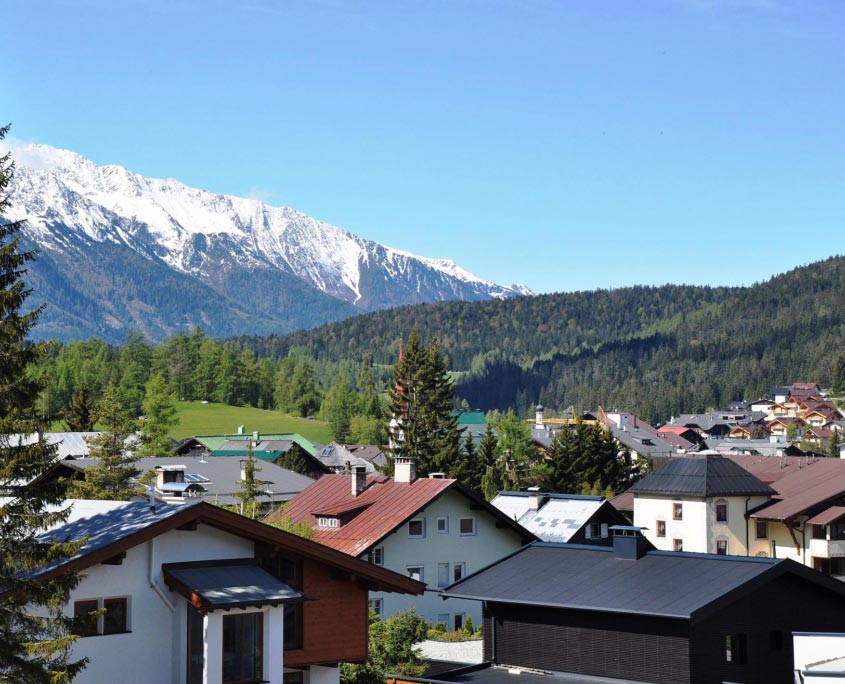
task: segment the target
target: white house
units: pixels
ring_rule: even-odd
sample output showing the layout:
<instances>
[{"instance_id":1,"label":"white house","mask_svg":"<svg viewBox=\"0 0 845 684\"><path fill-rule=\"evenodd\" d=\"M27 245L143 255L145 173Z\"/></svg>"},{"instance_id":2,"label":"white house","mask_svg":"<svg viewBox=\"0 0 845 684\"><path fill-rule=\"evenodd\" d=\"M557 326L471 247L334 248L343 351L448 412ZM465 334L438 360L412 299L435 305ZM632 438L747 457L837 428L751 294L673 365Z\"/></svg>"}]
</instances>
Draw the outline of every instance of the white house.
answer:
<instances>
[{"instance_id":1,"label":"white house","mask_svg":"<svg viewBox=\"0 0 845 684\"><path fill-rule=\"evenodd\" d=\"M277 684L331 684L339 681L339 661L361 661L367 656L367 588L372 585L382 591L422 592L420 583L207 503L151 506L144 502L72 502L76 509L69 521L47 534L57 538L86 539L77 554L39 572L39 577L75 571L85 574L71 594L65 613L75 618L75 632L81 637L73 644L73 658L87 657L91 662L75 680L78 684L125 683L211 684L253 682Z\"/></svg>"},{"instance_id":2,"label":"white house","mask_svg":"<svg viewBox=\"0 0 845 684\"><path fill-rule=\"evenodd\" d=\"M767 502L776 492L769 486L730 459L709 455L701 459L673 458L627 490L633 494L634 525L644 528L645 537L660 550L696 552L730 555L747 555L750 546L748 516L750 512Z\"/></svg>"},{"instance_id":3,"label":"white house","mask_svg":"<svg viewBox=\"0 0 845 684\"><path fill-rule=\"evenodd\" d=\"M314 528L316 541L348 554L424 582L428 588L423 596L400 597L377 590L370 593L372 607L381 614L391 615L402 609L413 606L419 614L434 624L444 624L450 629L460 628L469 617L477 627L481 618L481 607L475 601L441 601L438 590L516 550L537 537L456 480L435 476L417 479L414 459L396 459L395 478L367 475L362 468L349 475L325 475L294 498L284 512L272 514L270 519L288 516L295 522L306 522Z\"/></svg>"}]
</instances>

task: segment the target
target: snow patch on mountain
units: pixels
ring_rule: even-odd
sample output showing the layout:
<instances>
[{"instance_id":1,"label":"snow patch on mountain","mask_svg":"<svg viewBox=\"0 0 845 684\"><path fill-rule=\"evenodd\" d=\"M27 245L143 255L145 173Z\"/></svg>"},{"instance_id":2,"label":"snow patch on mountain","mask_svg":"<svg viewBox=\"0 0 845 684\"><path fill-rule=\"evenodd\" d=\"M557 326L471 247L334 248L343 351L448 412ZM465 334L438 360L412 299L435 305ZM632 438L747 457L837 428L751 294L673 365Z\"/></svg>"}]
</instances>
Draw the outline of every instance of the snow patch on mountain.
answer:
<instances>
[{"instance_id":1,"label":"snow patch on mountain","mask_svg":"<svg viewBox=\"0 0 845 684\"><path fill-rule=\"evenodd\" d=\"M288 207L274 207L254 199L217 194L190 187L174 179L150 179L116 165L99 166L76 153L41 144L14 144L12 150L16 164L7 219L27 219L27 232L43 245L61 252L68 247L67 231L94 242L110 241L123 243L150 258L159 258L175 270L209 281L215 269L232 266L269 267L291 274L323 292L358 305L364 299L367 308L379 308L399 302L380 302L377 295L363 290L362 269L380 270L386 279L401 281L404 289L417 292L417 301L514 296L531 293L525 286L502 286L480 279L451 260L420 257L361 238Z\"/></svg>"}]
</instances>

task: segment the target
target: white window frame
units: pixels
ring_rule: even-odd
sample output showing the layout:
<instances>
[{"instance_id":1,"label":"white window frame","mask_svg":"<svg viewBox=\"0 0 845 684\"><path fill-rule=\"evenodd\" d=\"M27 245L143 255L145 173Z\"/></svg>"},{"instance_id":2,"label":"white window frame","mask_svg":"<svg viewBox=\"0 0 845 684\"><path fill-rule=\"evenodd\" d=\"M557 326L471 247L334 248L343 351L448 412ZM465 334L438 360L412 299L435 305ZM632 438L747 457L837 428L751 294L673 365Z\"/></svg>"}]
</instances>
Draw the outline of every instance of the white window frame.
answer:
<instances>
[{"instance_id":1,"label":"white window frame","mask_svg":"<svg viewBox=\"0 0 845 684\"><path fill-rule=\"evenodd\" d=\"M370 609L374 611L380 618L383 616L384 610L384 598L374 598L369 600Z\"/></svg>"},{"instance_id":2,"label":"white window frame","mask_svg":"<svg viewBox=\"0 0 845 684\"><path fill-rule=\"evenodd\" d=\"M379 566L384 566L384 547L376 547L371 550L370 556L370 560L371 564Z\"/></svg>"},{"instance_id":3,"label":"white window frame","mask_svg":"<svg viewBox=\"0 0 845 684\"><path fill-rule=\"evenodd\" d=\"M425 582L424 575L424 565L407 565L406 568L406 574L413 579L417 579L421 582ZM413 570L418 570L418 578L415 578L414 575Z\"/></svg>"},{"instance_id":4,"label":"white window frame","mask_svg":"<svg viewBox=\"0 0 845 684\"><path fill-rule=\"evenodd\" d=\"M437 618L436 625L443 625L447 631L449 627L449 617L450 617L448 613L438 613Z\"/></svg>"},{"instance_id":5,"label":"white window frame","mask_svg":"<svg viewBox=\"0 0 845 684\"><path fill-rule=\"evenodd\" d=\"M455 562L452 566L452 581L456 582L466 577L466 562Z\"/></svg>"},{"instance_id":6,"label":"white window frame","mask_svg":"<svg viewBox=\"0 0 845 684\"><path fill-rule=\"evenodd\" d=\"M335 529L340 527L340 522L337 517L327 516L318 516L318 527L323 528L331 529Z\"/></svg>"},{"instance_id":7,"label":"white window frame","mask_svg":"<svg viewBox=\"0 0 845 684\"><path fill-rule=\"evenodd\" d=\"M460 536L477 536L477 522L475 517L469 517L467 518L459 518L459 532ZM472 530L469 532L464 532L462 529L464 521L471 521L472 525Z\"/></svg>"},{"instance_id":8,"label":"white window frame","mask_svg":"<svg viewBox=\"0 0 845 684\"><path fill-rule=\"evenodd\" d=\"M437 520L437 530L436 530L438 534L448 534L449 530L449 517L438 517Z\"/></svg>"},{"instance_id":9,"label":"white window frame","mask_svg":"<svg viewBox=\"0 0 845 684\"><path fill-rule=\"evenodd\" d=\"M408 538L425 538L426 528L425 522L425 518L415 518L410 520L408 524ZM421 527L421 534L413 534L411 531L411 525L414 523L420 523Z\"/></svg>"}]
</instances>

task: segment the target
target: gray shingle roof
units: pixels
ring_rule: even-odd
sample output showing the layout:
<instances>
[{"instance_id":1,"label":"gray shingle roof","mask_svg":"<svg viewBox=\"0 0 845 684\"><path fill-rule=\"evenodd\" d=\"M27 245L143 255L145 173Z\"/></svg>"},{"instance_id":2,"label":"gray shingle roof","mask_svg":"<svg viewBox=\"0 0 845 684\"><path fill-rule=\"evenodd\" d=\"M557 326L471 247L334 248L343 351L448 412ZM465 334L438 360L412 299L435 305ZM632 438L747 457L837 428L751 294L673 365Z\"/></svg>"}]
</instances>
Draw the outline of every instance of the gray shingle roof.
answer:
<instances>
[{"instance_id":1,"label":"gray shingle roof","mask_svg":"<svg viewBox=\"0 0 845 684\"><path fill-rule=\"evenodd\" d=\"M441 594L447 597L598 611L633 613L688 619L693 613L738 587L783 563L801 567L785 560L653 551L636 561L617 559L611 548L537 542L496 563L446 588Z\"/></svg>"},{"instance_id":2,"label":"gray shingle roof","mask_svg":"<svg viewBox=\"0 0 845 684\"><path fill-rule=\"evenodd\" d=\"M702 497L721 496L776 495L775 491L739 465L730 460L716 456L709 456L701 459L678 458L669 459L664 465L632 486L629 491L640 494L654 494L685 495Z\"/></svg>"}]
</instances>

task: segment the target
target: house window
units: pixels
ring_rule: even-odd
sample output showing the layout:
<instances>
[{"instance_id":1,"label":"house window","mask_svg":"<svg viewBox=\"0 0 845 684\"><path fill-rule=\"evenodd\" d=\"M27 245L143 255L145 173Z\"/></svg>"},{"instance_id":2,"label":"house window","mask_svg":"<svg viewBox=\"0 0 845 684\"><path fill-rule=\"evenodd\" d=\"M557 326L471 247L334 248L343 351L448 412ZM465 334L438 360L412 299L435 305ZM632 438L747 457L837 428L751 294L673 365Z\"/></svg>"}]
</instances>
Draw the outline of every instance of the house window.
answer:
<instances>
[{"instance_id":1,"label":"house window","mask_svg":"<svg viewBox=\"0 0 845 684\"><path fill-rule=\"evenodd\" d=\"M726 661L738 664L743 664L747 662L747 634L735 634L726 636Z\"/></svg>"},{"instance_id":2,"label":"house window","mask_svg":"<svg viewBox=\"0 0 845 684\"><path fill-rule=\"evenodd\" d=\"M259 682L263 680L263 622L264 614L260 612L253 612L235 615L223 616L223 638L222 683L236 683Z\"/></svg>"},{"instance_id":3,"label":"house window","mask_svg":"<svg viewBox=\"0 0 845 684\"><path fill-rule=\"evenodd\" d=\"M677 552L682 552L683 550L683 543L682 539L675 538L674 540L673 538L673 550Z\"/></svg>"},{"instance_id":4,"label":"house window","mask_svg":"<svg viewBox=\"0 0 845 684\"><path fill-rule=\"evenodd\" d=\"M424 566L407 566L407 572L408 576L417 581L424 582Z\"/></svg>"},{"instance_id":5,"label":"house window","mask_svg":"<svg viewBox=\"0 0 845 684\"><path fill-rule=\"evenodd\" d=\"M594 539L607 538L608 534L608 525L600 523L590 523L586 530L586 539Z\"/></svg>"},{"instance_id":6,"label":"house window","mask_svg":"<svg viewBox=\"0 0 845 684\"><path fill-rule=\"evenodd\" d=\"M340 528L340 520L336 517L322 516L318 516L318 526L321 528Z\"/></svg>"},{"instance_id":7,"label":"house window","mask_svg":"<svg viewBox=\"0 0 845 684\"><path fill-rule=\"evenodd\" d=\"M374 612L381 618L383 614L383 599L381 598L370 599L369 604L370 609Z\"/></svg>"},{"instance_id":8,"label":"house window","mask_svg":"<svg viewBox=\"0 0 845 684\"><path fill-rule=\"evenodd\" d=\"M437 532L443 534L449 531L448 517L438 517L437 520Z\"/></svg>"},{"instance_id":9,"label":"house window","mask_svg":"<svg viewBox=\"0 0 845 684\"><path fill-rule=\"evenodd\" d=\"M416 538L425 538L425 519L415 519L408 522L408 531L409 537Z\"/></svg>"},{"instance_id":10,"label":"house window","mask_svg":"<svg viewBox=\"0 0 845 684\"><path fill-rule=\"evenodd\" d=\"M683 520L683 504L678 502L673 502L673 520Z\"/></svg>"},{"instance_id":11,"label":"house window","mask_svg":"<svg viewBox=\"0 0 845 684\"><path fill-rule=\"evenodd\" d=\"M97 599L93 600L75 601L74 606L73 633L80 637L88 637L97 635L99 633L98 628L99 617L97 613L99 609L99 603Z\"/></svg>"},{"instance_id":12,"label":"house window","mask_svg":"<svg viewBox=\"0 0 845 684\"><path fill-rule=\"evenodd\" d=\"M128 622L127 597L121 597L119 598L108 598L103 600L104 613L103 618L103 634L116 634L128 632Z\"/></svg>"},{"instance_id":13,"label":"house window","mask_svg":"<svg viewBox=\"0 0 845 684\"><path fill-rule=\"evenodd\" d=\"M767 521L757 521L755 526L757 539L768 539L768 526Z\"/></svg>"},{"instance_id":14,"label":"house window","mask_svg":"<svg viewBox=\"0 0 845 684\"><path fill-rule=\"evenodd\" d=\"M444 630L448 629L449 621L449 613L437 614L436 626L443 626Z\"/></svg>"},{"instance_id":15,"label":"house window","mask_svg":"<svg viewBox=\"0 0 845 684\"><path fill-rule=\"evenodd\" d=\"M449 563L438 563L438 588L442 588L448 586L450 583L450 571Z\"/></svg>"},{"instance_id":16,"label":"house window","mask_svg":"<svg viewBox=\"0 0 845 684\"><path fill-rule=\"evenodd\" d=\"M370 561L373 565L382 566L384 563L383 555L384 557L383 547L377 547L372 549L370 556Z\"/></svg>"},{"instance_id":17,"label":"house window","mask_svg":"<svg viewBox=\"0 0 845 684\"><path fill-rule=\"evenodd\" d=\"M114 597L116 598L94 599L74 601L73 634L82 637L124 633L128 632L128 599L124 597Z\"/></svg>"},{"instance_id":18,"label":"house window","mask_svg":"<svg viewBox=\"0 0 845 684\"><path fill-rule=\"evenodd\" d=\"M716 553L719 555L727 555L727 540L723 539L718 539L720 540L716 540Z\"/></svg>"},{"instance_id":19,"label":"house window","mask_svg":"<svg viewBox=\"0 0 845 684\"><path fill-rule=\"evenodd\" d=\"M453 581L456 582L463 578L466 574L466 570L464 562L453 563Z\"/></svg>"},{"instance_id":20,"label":"house window","mask_svg":"<svg viewBox=\"0 0 845 684\"><path fill-rule=\"evenodd\" d=\"M656 537L666 537L666 522L663 520L656 520Z\"/></svg>"},{"instance_id":21,"label":"house window","mask_svg":"<svg viewBox=\"0 0 845 684\"><path fill-rule=\"evenodd\" d=\"M470 536L476 534L476 523L475 518L461 518L459 522L459 527L460 535L465 536Z\"/></svg>"},{"instance_id":22,"label":"house window","mask_svg":"<svg viewBox=\"0 0 845 684\"><path fill-rule=\"evenodd\" d=\"M718 500L715 505L716 515L716 521L722 523L726 523L728 520L728 506L727 501L723 500Z\"/></svg>"},{"instance_id":23,"label":"house window","mask_svg":"<svg viewBox=\"0 0 845 684\"><path fill-rule=\"evenodd\" d=\"M812 539L826 539L826 526L822 525L814 524L812 532Z\"/></svg>"},{"instance_id":24,"label":"house window","mask_svg":"<svg viewBox=\"0 0 845 684\"><path fill-rule=\"evenodd\" d=\"M465 621L465 613L456 613L454 616L454 630L457 631L462 629L464 625Z\"/></svg>"}]
</instances>

